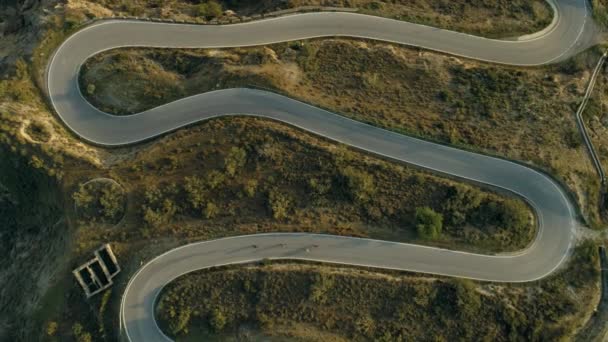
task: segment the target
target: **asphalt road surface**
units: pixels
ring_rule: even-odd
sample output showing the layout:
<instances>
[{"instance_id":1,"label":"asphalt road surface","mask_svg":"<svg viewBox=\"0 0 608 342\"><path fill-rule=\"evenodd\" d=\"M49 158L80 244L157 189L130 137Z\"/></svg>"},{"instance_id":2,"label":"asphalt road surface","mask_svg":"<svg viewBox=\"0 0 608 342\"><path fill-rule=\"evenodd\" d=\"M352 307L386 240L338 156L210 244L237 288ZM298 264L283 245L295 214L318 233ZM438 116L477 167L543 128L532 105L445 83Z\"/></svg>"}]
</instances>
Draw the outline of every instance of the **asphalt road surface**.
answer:
<instances>
[{"instance_id":1,"label":"asphalt road surface","mask_svg":"<svg viewBox=\"0 0 608 342\"><path fill-rule=\"evenodd\" d=\"M47 69L48 94L58 115L72 131L83 139L99 145L114 146L140 142L195 122L226 115L252 115L280 121L359 149L454 176L508 190L524 198L536 211L539 228L534 244L520 253L496 256L474 254L407 244L344 237L309 234L263 234L222 239L188 245L161 255L143 267L131 280L123 296L120 318L122 332L132 341L161 341L167 339L157 327L154 317L154 302L163 286L180 275L203 268L270 258L300 259L413 271L501 282L528 282L547 276L560 266L568 255L576 221L575 211L562 188L547 176L516 163L456 149L412 138L364 124L276 94L250 89L230 89L211 92L176 101L135 115L118 117L106 114L93 107L82 97L77 81L80 68L87 58L108 49L129 46L188 48L249 46L317 37L340 36L360 37L411 45L475 59L515 65L538 65L560 61L593 44L595 30L583 0L555 0L556 18L551 26L537 35L509 41L493 40L399 21L348 13L311 13L225 26L204 26L113 20L96 23L74 34L58 48Z\"/></svg>"}]
</instances>

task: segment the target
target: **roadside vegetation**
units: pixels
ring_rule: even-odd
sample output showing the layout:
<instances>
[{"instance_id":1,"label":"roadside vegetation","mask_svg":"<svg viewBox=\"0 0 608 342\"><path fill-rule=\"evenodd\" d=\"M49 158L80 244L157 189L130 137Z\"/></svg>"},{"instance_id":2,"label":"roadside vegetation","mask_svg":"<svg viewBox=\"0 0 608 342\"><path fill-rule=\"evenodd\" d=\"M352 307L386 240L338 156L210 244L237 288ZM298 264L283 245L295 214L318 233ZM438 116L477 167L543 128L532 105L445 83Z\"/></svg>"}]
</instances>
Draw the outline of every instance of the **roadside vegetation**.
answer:
<instances>
[{"instance_id":1,"label":"roadside vegetation","mask_svg":"<svg viewBox=\"0 0 608 342\"><path fill-rule=\"evenodd\" d=\"M593 11L593 17L596 22L604 29L608 28L608 1L604 0L591 0L591 3Z\"/></svg>"},{"instance_id":2,"label":"roadside vegetation","mask_svg":"<svg viewBox=\"0 0 608 342\"><path fill-rule=\"evenodd\" d=\"M518 341L568 340L577 327L586 317L592 302L581 299L593 292L598 280L598 264L597 251L593 243L587 242L576 249L573 262L558 274L530 285L518 285L479 283L468 280L441 278L403 273L298 263L269 263L214 269L192 273L177 279L164 289L157 304L157 316L165 333L181 340L211 340L234 341L250 339L272 339L292 341L350 341L471 340Z\"/></svg>"},{"instance_id":3,"label":"roadside vegetation","mask_svg":"<svg viewBox=\"0 0 608 342\"><path fill-rule=\"evenodd\" d=\"M44 99L44 67L54 48L87 18L135 13L105 8L106 2L70 1L66 3L37 2L23 20L23 30L5 34L0 45L3 56L0 65L0 235L4 253L0 265L0 340L67 341L115 340L117 311L124 284L144 261L183 243L228 235L274 231L309 231L358 236L370 236L478 251L512 250L526 245L534 234L530 213L521 201L359 153L273 122L240 118L202 123L141 145L109 150L87 145L74 137L55 117ZM395 122L417 122L440 141L447 141L448 131L468 138L467 125L486 133L475 140L454 140L464 147L479 141L486 151L525 149L525 155L569 165L579 173L567 182L580 197L590 185L579 149L544 142L562 139L572 111L550 104L558 97L565 103L578 93L586 72L585 58L563 65L557 80L548 83L551 91L534 100L545 110L537 117L517 108L506 112L495 106L491 120L468 111L460 114L475 119L467 124L444 124L453 112L422 112L429 117L405 117L409 107L427 97L395 103L402 114ZM237 53L232 70L241 75L233 81L199 87L196 91L241 84L248 65L281 70L286 81L298 80L299 70L317 71L314 81L336 82L309 87L304 79L299 92L314 100L320 90L334 95L321 99L338 108L350 108L349 102L372 114L384 113L392 102L418 89L397 90L407 83L396 77L388 91L394 95L365 104L369 97L336 99L338 90L344 86L350 97L364 93L345 87L358 79L338 75L349 69L320 69L317 62L354 52L353 60L341 60L344 67L355 68L363 52L391 63L431 70L452 62L476 71L484 66L417 51L394 50L389 45L347 42L331 56L316 53L324 50L321 42L284 44L277 51L293 55L294 75L278 64L258 64L257 52L244 64ZM532 313L515 312L519 333L537 326L529 317L551 315L550 325L542 328L552 335L559 326L567 335L573 327L568 322L591 312L581 304L592 302L598 292L583 274L561 273L550 301L524 307ZM96 220L81 220L73 196L81 191L79 185L99 176L119 181L128 197L123 219L115 227ZM111 243L123 270L112 290L86 301L70 270L88 259L100 243ZM510 306L525 297L531 300L546 287L528 283L505 292L500 285L473 283L474 292L481 294L481 303L492 303L482 294L496 287L494 298ZM170 1L115 1L112 6L143 6L143 14L179 19L201 18L201 13L161 12ZM349 275L345 283L373 284L368 293L388 294L394 283L384 274L369 281ZM423 303L439 299L433 289L455 289L451 280L414 276L407 282L429 279L440 287L424 288L418 296ZM213 322L228 332L234 328L232 312L215 311ZM454 318L452 309L416 313L441 324ZM312 269L275 279L305 279L311 285ZM311 295L295 283L293 290L323 300L323 281ZM388 79L381 69L373 69L379 76L370 75L364 86L382 84L378 79ZM90 96L107 94L108 90L97 84L85 89ZM524 112L521 126L509 127L511 113ZM351 326L383 325L373 319L342 323ZM397 61L373 51L395 51L404 58ZM585 258L574 259L579 271L592 264ZM537 122L519 142L518 129ZM447 332L474 329L446 323ZM257 76L255 85L273 87L273 83ZM259 49L263 61L275 61L266 49ZM576 134L568 129L568 143L577 146ZM207 321L193 311L191 323ZM543 132L538 139L529 139L533 130ZM491 101L499 101L497 92L489 94ZM362 302L362 313L374 302ZM298 335L301 325L288 325ZM569 299L579 293L574 308ZM502 139L506 136L517 137L517 142ZM556 129L555 135L538 127ZM520 93L502 94L518 99ZM440 295L454 304L453 296ZM412 81L423 81L412 72ZM479 313L492 312L489 305ZM194 63L207 65L195 56ZM562 293L562 284L572 286ZM267 320L282 320L278 314ZM136 102L126 110L142 106ZM370 93L382 94L381 87ZM93 200L93 208L103 205Z\"/></svg>"},{"instance_id":4,"label":"roadside vegetation","mask_svg":"<svg viewBox=\"0 0 608 342\"><path fill-rule=\"evenodd\" d=\"M89 243L98 239L116 239L125 243L170 236L198 240L230 235L274 231L304 231L368 237L398 241L417 241L421 243L467 250L497 252L518 250L528 246L535 234L532 213L520 199L507 198L473 186L448 180L402 165L397 165L326 142L321 139L277 123L251 118L227 118L212 121L189 129L142 150L135 158L113 168L111 175L122 183L129 194L131 210L124 219L130 224L113 228L82 231ZM72 198L78 203L83 196L77 189Z\"/></svg>"},{"instance_id":5,"label":"roadside vegetation","mask_svg":"<svg viewBox=\"0 0 608 342\"><path fill-rule=\"evenodd\" d=\"M187 96L217 89L244 86L276 91L361 121L400 132L472 150L525 162L548 172L567 184L576 196L589 223L594 226L599 225L599 183L585 150L575 123L574 112L586 85L588 67L596 63L596 52L590 52L558 65L536 68L501 67L382 43L340 39L327 39L279 44L265 47L213 50L118 49L97 55L87 62L81 75L81 88L94 83L97 91L87 97L95 106L117 115L137 112Z\"/></svg>"},{"instance_id":6,"label":"roadside vegetation","mask_svg":"<svg viewBox=\"0 0 608 342\"><path fill-rule=\"evenodd\" d=\"M239 17L266 13L303 7L328 7L358 9L358 12L385 17L473 34L496 38L514 37L539 31L551 23L553 15L552 9L545 0L440 0L311 0L291 0L287 1L277 0L205 0L199 1L181 0L159 1L124 1L108 0L92 1L78 0L67 6L74 9L74 16L101 17L113 14L143 17L162 18L196 21L203 23L212 20L235 20Z\"/></svg>"},{"instance_id":7,"label":"roadside vegetation","mask_svg":"<svg viewBox=\"0 0 608 342\"><path fill-rule=\"evenodd\" d=\"M103 243L111 243L123 270L122 279L127 280L143 261L173 247L189 242L240 234L283 231L316 232L404 241L484 252L514 250L526 246L535 234L529 209L519 200L506 198L470 185L454 182L408 167L387 162L334 144L284 125L260 119L234 117L215 120L181 130L142 147L116 150L116 156L125 155L124 159L111 163L106 169L65 161L59 192L68 205L61 212L72 225L68 233L71 247L61 251L68 263L60 282L50 288L54 304L38 314L40 330L36 330L46 341L66 337L84 340L113 337L114 320L122 289L120 285L112 291L88 301L84 300L81 289L72 278L68 270L88 258L91 251ZM118 225L109 225L102 222L72 220L80 215L68 208L83 195L79 184L96 177L110 178L119 181L129 198L124 217ZM423 225L433 228L433 235L426 235Z\"/></svg>"}]
</instances>

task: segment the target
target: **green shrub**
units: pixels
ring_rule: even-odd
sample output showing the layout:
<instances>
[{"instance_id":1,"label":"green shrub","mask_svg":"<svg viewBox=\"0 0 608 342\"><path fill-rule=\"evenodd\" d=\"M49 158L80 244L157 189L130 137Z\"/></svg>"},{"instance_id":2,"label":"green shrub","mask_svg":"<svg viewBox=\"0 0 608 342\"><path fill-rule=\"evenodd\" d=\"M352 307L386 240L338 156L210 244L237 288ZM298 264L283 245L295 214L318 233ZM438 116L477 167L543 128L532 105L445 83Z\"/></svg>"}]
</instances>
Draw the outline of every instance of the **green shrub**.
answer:
<instances>
[{"instance_id":1,"label":"green shrub","mask_svg":"<svg viewBox=\"0 0 608 342\"><path fill-rule=\"evenodd\" d=\"M502 204L500 210L502 213L501 221L504 226L510 229L520 230L528 226L529 220L529 213L528 209L525 204L521 201L516 200L512 199L506 199Z\"/></svg>"},{"instance_id":2,"label":"green shrub","mask_svg":"<svg viewBox=\"0 0 608 342\"><path fill-rule=\"evenodd\" d=\"M49 321L46 328L46 335L50 337L55 336L56 332L57 334L58 327L58 323L54 321Z\"/></svg>"},{"instance_id":3,"label":"green shrub","mask_svg":"<svg viewBox=\"0 0 608 342\"><path fill-rule=\"evenodd\" d=\"M309 300L310 300L316 303L324 303L326 300L326 293L333 287L334 283L334 278L326 274L320 273L315 276L314 280L311 284L309 291Z\"/></svg>"},{"instance_id":4,"label":"green shrub","mask_svg":"<svg viewBox=\"0 0 608 342\"><path fill-rule=\"evenodd\" d=\"M441 234L443 225L443 216L435 211L428 207L424 207L420 208L417 208L415 217L416 221L416 226L417 232L419 237L423 239L430 239L430 240L439 238Z\"/></svg>"},{"instance_id":5,"label":"green shrub","mask_svg":"<svg viewBox=\"0 0 608 342\"><path fill-rule=\"evenodd\" d=\"M196 209L200 209L205 202L205 192L203 180L198 177L192 176L194 177L186 177L184 180L184 189L186 193L186 196L192 208Z\"/></svg>"},{"instance_id":6,"label":"green shrub","mask_svg":"<svg viewBox=\"0 0 608 342\"><path fill-rule=\"evenodd\" d=\"M93 196L92 195L86 187L82 184L79 186L79 190L75 192L72 196L72 197L77 207L85 208L92 204L94 200Z\"/></svg>"},{"instance_id":7,"label":"green shrub","mask_svg":"<svg viewBox=\"0 0 608 342\"><path fill-rule=\"evenodd\" d=\"M208 0L207 2L203 3L201 3L198 7L198 12L199 16L207 18L207 19L219 17L221 16L223 12L222 7L219 3L213 0Z\"/></svg>"},{"instance_id":8,"label":"green shrub","mask_svg":"<svg viewBox=\"0 0 608 342\"><path fill-rule=\"evenodd\" d=\"M268 208L273 218L280 220L286 218L290 209L291 205L291 200L285 195L277 191L273 191L269 192L268 197Z\"/></svg>"},{"instance_id":9,"label":"green shrub","mask_svg":"<svg viewBox=\"0 0 608 342\"><path fill-rule=\"evenodd\" d=\"M102 210L103 215L108 218L117 218L122 212L124 208L124 195L121 187L116 184L112 183L111 185L103 188L102 193L99 200Z\"/></svg>"},{"instance_id":10,"label":"green shrub","mask_svg":"<svg viewBox=\"0 0 608 342\"><path fill-rule=\"evenodd\" d=\"M244 191L247 196L251 198L252 197L254 197L257 189L258 183L259 182L255 179L249 179L244 185Z\"/></svg>"},{"instance_id":11,"label":"green shrub","mask_svg":"<svg viewBox=\"0 0 608 342\"><path fill-rule=\"evenodd\" d=\"M216 308L212 311L211 316L209 322L210 325L215 332L219 332L223 330L227 323L227 321L226 317L221 310L220 310Z\"/></svg>"},{"instance_id":12,"label":"green shrub","mask_svg":"<svg viewBox=\"0 0 608 342\"><path fill-rule=\"evenodd\" d=\"M94 84L91 83L87 85L87 90L86 88L88 95L93 95L95 93L96 87Z\"/></svg>"},{"instance_id":13,"label":"green shrub","mask_svg":"<svg viewBox=\"0 0 608 342\"><path fill-rule=\"evenodd\" d=\"M218 171L214 170L213 170L207 175L206 179L209 189L215 189L218 187L223 184L225 178L224 174Z\"/></svg>"},{"instance_id":14,"label":"green shrub","mask_svg":"<svg viewBox=\"0 0 608 342\"><path fill-rule=\"evenodd\" d=\"M89 183L80 185L78 190L71 195L78 210L80 217L87 220L96 221L100 220L115 223L123 214L125 206L125 199L123 191L121 187L114 183L109 183L93 181Z\"/></svg>"},{"instance_id":15,"label":"green shrub","mask_svg":"<svg viewBox=\"0 0 608 342\"><path fill-rule=\"evenodd\" d=\"M247 155L245 150L241 148L237 147L232 147L228 155L225 159L224 162L226 170L229 175L234 176L238 169L242 168L245 164Z\"/></svg>"},{"instance_id":16,"label":"green shrub","mask_svg":"<svg viewBox=\"0 0 608 342\"><path fill-rule=\"evenodd\" d=\"M375 188L373 176L368 173L356 169L352 167L346 167L342 172L343 177L345 177L347 182L348 187L351 197L356 201L364 203L370 200L371 196L375 193L376 189Z\"/></svg>"},{"instance_id":17,"label":"green shrub","mask_svg":"<svg viewBox=\"0 0 608 342\"><path fill-rule=\"evenodd\" d=\"M210 202L208 202L205 208L204 213L205 217L208 219L209 219L213 218L219 214L219 209L214 203Z\"/></svg>"},{"instance_id":18,"label":"green shrub","mask_svg":"<svg viewBox=\"0 0 608 342\"><path fill-rule=\"evenodd\" d=\"M183 333L187 333L187 328L191 318L191 309L188 307L181 307L175 321L172 321L170 328L173 334Z\"/></svg>"},{"instance_id":19,"label":"green shrub","mask_svg":"<svg viewBox=\"0 0 608 342\"><path fill-rule=\"evenodd\" d=\"M160 205L149 204L145 204L142 206L143 216L143 220L148 226L156 228L170 221L174 216L178 209L176 205L171 199L165 198Z\"/></svg>"}]
</instances>

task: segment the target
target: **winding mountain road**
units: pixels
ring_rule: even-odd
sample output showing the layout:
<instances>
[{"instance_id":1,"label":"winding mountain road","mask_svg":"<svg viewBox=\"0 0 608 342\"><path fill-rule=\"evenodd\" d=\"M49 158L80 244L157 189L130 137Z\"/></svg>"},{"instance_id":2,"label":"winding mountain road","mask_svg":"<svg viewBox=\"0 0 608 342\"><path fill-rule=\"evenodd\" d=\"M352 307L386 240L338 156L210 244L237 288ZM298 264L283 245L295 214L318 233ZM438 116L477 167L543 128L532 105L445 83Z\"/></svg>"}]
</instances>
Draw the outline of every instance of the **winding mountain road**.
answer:
<instances>
[{"instance_id":1,"label":"winding mountain road","mask_svg":"<svg viewBox=\"0 0 608 342\"><path fill-rule=\"evenodd\" d=\"M226 26L205 26L112 20L95 23L73 34L57 49L47 69L48 94L58 115L71 130L83 139L99 145L114 146L137 143L190 124L215 117L230 115L251 115L280 121L356 148L442 173L508 190L524 198L535 210L539 227L538 234L532 246L516 254L491 256L453 251L416 245L345 237L310 234L262 234L221 239L187 245L159 256L141 268L128 284L122 299L120 314L121 330L130 341L163 341L167 339L158 328L154 316L155 300L164 285L182 274L208 267L272 258L299 259L412 271L500 282L527 282L545 277L559 267L568 255L576 222L575 210L562 188L549 177L519 164L424 141L370 126L273 93L249 89L230 89L210 92L179 100L138 114L127 116L112 116L93 107L82 97L78 84L79 70L88 57L109 49L130 46L186 48L208 48L250 46L318 37L343 36L366 38L416 46L475 59L513 65L540 65L562 60L593 44L595 30L584 0L554 0L556 17L551 26L536 35L510 41L494 40L388 19L349 13L320 13L302 14Z\"/></svg>"}]
</instances>

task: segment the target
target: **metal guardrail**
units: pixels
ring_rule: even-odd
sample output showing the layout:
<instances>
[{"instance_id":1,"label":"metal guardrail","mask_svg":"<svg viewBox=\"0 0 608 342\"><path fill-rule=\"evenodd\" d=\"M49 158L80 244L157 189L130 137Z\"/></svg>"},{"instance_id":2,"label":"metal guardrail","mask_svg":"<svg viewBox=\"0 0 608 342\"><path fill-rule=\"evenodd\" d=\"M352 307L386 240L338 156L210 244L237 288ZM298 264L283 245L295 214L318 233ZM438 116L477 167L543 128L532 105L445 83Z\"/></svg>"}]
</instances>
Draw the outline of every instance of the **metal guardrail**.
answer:
<instances>
[{"instance_id":1,"label":"metal guardrail","mask_svg":"<svg viewBox=\"0 0 608 342\"><path fill-rule=\"evenodd\" d=\"M596 83L597 77L608 56L608 50L606 50L601 57L596 66L590 80L584 97L576 113L577 124L582 135L589 154L600 178L602 188L606 183L606 178L605 173L592 141L589 136L582 115L586 107L592 92Z\"/></svg>"}]
</instances>

